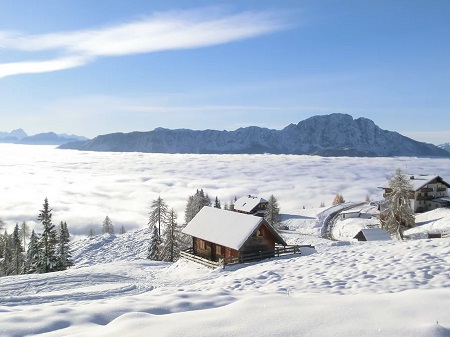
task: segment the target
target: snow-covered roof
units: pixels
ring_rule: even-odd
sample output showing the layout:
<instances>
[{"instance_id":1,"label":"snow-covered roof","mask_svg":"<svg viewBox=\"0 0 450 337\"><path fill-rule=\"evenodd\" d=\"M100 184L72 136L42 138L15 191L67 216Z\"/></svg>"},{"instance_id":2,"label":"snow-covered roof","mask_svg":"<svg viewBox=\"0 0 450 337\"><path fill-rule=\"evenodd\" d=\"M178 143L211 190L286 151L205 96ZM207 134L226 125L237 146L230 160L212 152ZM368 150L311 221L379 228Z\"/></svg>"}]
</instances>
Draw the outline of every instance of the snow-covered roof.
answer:
<instances>
[{"instance_id":1,"label":"snow-covered roof","mask_svg":"<svg viewBox=\"0 0 450 337\"><path fill-rule=\"evenodd\" d=\"M257 228L264 222L267 227L272 230L271 226L263 218L231 211L205 206L200 211L187 225L182 231L183 233L225 246L236 250L240 249ZM273 229L273 233L278 239L279 243L286 245L283 239Z\"/></svg>"},{"instance_id":2,"label":"snow-covered roof","mask_svg":"<svg viewBox=\"0 0 450 337\"><path fill-rule=\"evenodd\" d=\"M234 209L238 211L249 212L251 212L258 204L263 203L268 203L266 202L268 201L263 198L259 198L255 196L248 195L243 197L242 197L235 201L234 205Z\"/></svg>"},{"instance_id":3,"label":"snow-covered roof","mask_svg":"<svg viewBox=\"0 0 450 337\"><path fill-rule=\"evenodd\" d=\"M434 175L420 175L408 174L409 179L410 177L409 182L415 192L432 181L439 178L443 184L450 188L450 184L449 184L443 180L440 176ZM389 180L388 180L379 187L383 188L389 188Z\"/></svg>"},{"instance_id":4,"label":"snow-covered roof","mask_svg":"<svg viewBox=\"0 0 450 337\"><path fill-rule=\"evenodd\" d=\"M385 229L379 228L370 228L366 229L361 229L360 233L361 232L362 232L367 241L387 241L392 240L391 236L389 234Z\"/></svg>"},{"instance_id":5,"label":"snow-covered roof","mask_svg":"<svg viewBox=\"0 0 450 337\"><path fill-rule=\"evenodd\" d=\"M362 209L350 209L352 210L348 210L340 212L340 214L348 214L361 213Z\"/></svg>"}]
</instances>

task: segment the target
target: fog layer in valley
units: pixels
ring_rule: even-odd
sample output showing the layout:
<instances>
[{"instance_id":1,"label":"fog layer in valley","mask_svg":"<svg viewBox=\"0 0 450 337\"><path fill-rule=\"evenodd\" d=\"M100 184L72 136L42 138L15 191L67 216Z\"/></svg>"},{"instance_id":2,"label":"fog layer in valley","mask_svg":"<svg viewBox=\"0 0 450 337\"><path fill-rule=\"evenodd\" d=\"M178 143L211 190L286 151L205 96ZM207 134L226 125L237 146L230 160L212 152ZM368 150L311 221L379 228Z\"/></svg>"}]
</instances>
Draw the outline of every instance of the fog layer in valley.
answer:
<instances>
[{"instance_id":1,"label":"fog layer in valley","mask_svg":"<svg viewBox=\"0 0 450 337\"><path fill-rule=\"evenodd\" d=\"M267 198L273 193L278 199L282 213L294 214L301 208L318 207L323 201L328 207L337 193L342 194L346 201L364 201L368 195L374 201L382 198L382 190L377 189L398 167L408 173L440 175L445 180L450 181L450 160L434 158L362 158L283 155L205 155L85 152L68 150L59 150L51 146L37 146L0 144L0 185L2 189L0 196L0 217L11 231L16 222L25 221L40 232L36 219L46 196L53 209L53 222L67 221L71 233L85 236L91 227L99 234L103 220L108 214L117 231L122 225L128 230L146 227L151 201L160 196L178 212L179 223L184 222L184 210L187 198L201 188L213 198L218 197L223 205L236 197L249 194Z\"/></svg>"}]
</instances>

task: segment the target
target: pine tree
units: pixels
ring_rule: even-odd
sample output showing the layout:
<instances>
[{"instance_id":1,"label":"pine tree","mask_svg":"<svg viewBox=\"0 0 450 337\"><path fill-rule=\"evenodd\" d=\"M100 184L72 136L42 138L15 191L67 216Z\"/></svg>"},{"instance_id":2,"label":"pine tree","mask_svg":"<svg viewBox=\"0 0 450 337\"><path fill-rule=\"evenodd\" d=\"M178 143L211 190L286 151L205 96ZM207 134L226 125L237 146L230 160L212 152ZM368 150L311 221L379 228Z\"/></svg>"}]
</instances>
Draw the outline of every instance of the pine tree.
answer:
<instances>
[{"instance_id":1,"label":"pine tree","mask_svg":"<svg viewBox=\"0 0 450 337\"><path fill-rule=\"evenodd\" d=\"M120 233L119 231L120 234L125 234L126 232L124 225L122 225L120 229Z\"/></svg>"},{"instance_id":2,"label":"pine tree","mask_svg":"<svg viewBox=\"0 0 450 337\"><path fill-rule=\"evenodd\" d=\"M23 252L23 248L21 244L22 242L19 232L19 226L17 222L12 236L12 266L14 270L14 274L18 275L23 273L23 269L24 261L22 253Z\"/></svg>"},{"instance_id":3,"label":"pine tree","mask_svg":"<svg viewBox=\"0 0 450 337\"><path fill-rule=\"evenodd\" d=\"M187 203L185 211L185 223L187 223L191 221L204 206L211 206L211 201L208 195L204 193L203 189L199 190L198 189L194 195L189 197Z\"/></svg>"},{"instance_id":4,"label":"pine tree","mask_svg":"<svg viewBox=\"0 0 450 337\"><path fill-rule=\"evenodd\" d=\"M278 223L280 222L280 207L278 206L278 202L275 196L271 195L269 198L268 203L264 217L269 224L273 226Z\"/></svg>"},{"instance_id":5,"label":"pine tree","mask_svg":"<svg viewBox=\"0 0 450 337\"><path fill-rule=\"evenodd\" d=\"M397 169L394 175L389 182L389 189L386 193L386 207L382 212L380 217L382 229L383 227L392 235L401 240L403 239L403 230L408 227L415 227L415 216L410 201L410 194L413 189L409 182L409 180L406 175L404 175L400 169Z\"/></svg>"},{"instance_id":6,"label":"pine tree","mask_svg":"<svg viewBox=\"0 0 450 337\"><path fill-rule=\"evenodd\" d=\"M158 228L156 226L152 226L151 229L151 234L148 251L147 256L147 258L153 260L157 261L160 260L160 253L161 255L160 248L161 240L158 232Z\"/></svg>"},{"instance_id":7,"label":"pine tree","mask_svg":"<svg viewBox=\"0 0 450 337\"><path fill-rule=\"evenodd\" d=\"M110 234L114 234L114 227L112 222L108 216L106 216L103 222L102 228L102 232L103 234L107 233Z\"/></svg>"},{"instance_id":8,"label":"pine tree","mask_svg":"<svg viewBox=\"0 0 450 337\"><path fill-rule=\"evenodd\" d=\"M73 265L73 263L70 248L69 249L70 236L66 222L61 221L59 230L58 241L58 255L59 261L57 269L60 270L65 270L69 267Z\"/></svg>"},{"instance_id":9,"label":"pine tree","mask_svg":"<svg viewBox=\"0 0 450 337\"><path fill-rule=\"evenodd\" d=\"M322 201L320 204L321 209L322 208L325 207L325 203Z\"/></svg>"},{"instance_id":10,"label":"pine tree","mask_svg":"<svg viewBox=\"0 0 450 337\"><path fill-rule=\"evenodd\" d=\"M334 199L332 203L332 205L336 205L340 204L345 203L344 197L340 194L337 194Z\"/></svg>"},{"instance_id":11,"label":"pine tree","mask_svg":"<svg viewBox=\"0 0 450 337\"><path fill-rule=\"evenodd\" d=\"M221 205L219 200L217 196L215 197L214 208L216 208L221 209Z\"/></svg>"},{"instance_id":12,"label":"pine tree","mask_svg":"<svg viewBox=\"0 0 450 337\"><path fill-rule=\"evenodd\" d=\"M169 213L168 220L163 236L163 246L161 252L161 259L165 261L173 262L177 260L179 256L180 251L180 247L181 233L178 227L177 220L177 216L176 212L172 209Z\"/></svg>"},{"instance_id":13,"label":"pine tree","mask_svg":"<svg viewBox=\"0 0 450 337\"><path fill-rule=\"evenodd\" d=\"M32 231L28 245L26 257L25 269L25 273L37 273L38 271L38 266L40 259L39 242L39 238L37 234L36 234L34 230L32 230Z\"/></svg>"},{"instance_id":14,"label":"pine tree","mask_svg":"<svg viewBox=\"0 0 450 337\"><path fill-rule=\"evenodd\" d=\"M39 239L38 245L40 252L40 259L37 266L37 271L40 273L47 273L55 270L58 264L58 257L56 252L57 240L57 235L55 227L52 223L52 211L49 207L48 199L45 197L43 208L38 216L38 220L44 226L43 231Z\"/></svg>"},{"instance_id":15,"label":"pine tree","mask_svg":"<svg viewBox=\"0 0 450 337\"><path fill-rule=\"evenodd\" d=\"M163 224L166 220L168 212L168 206L160 196L157 199L152 201L151 208L149 216L149 223L148 221L149 228L152 228L152 226L157 226L159 235L161 235L161 224Z\"/></svg>"},{"instance_id":16,"label":"pine tree","mask_svg":"<svg viewBox=\"0 0 450 337\"><path fill-rule=\"evenodd\" d=\"M95 234L93 228L90 228L87 235L89 236L87 237L93 237Z\"/></svg>"},{"instance_id":17,"label":"pine tree","mask_svg":"<svg viewBox=\"0 0 450 337\"><path fill-rule=\"evenodd\" d=\"M26 247L26 238L28 238L30 234L30 230L28 225L27 225L25 221L24 220L20 226L19 231L20 236L23 241L23 247Z\"/></svg>"},{"instance_id":18,"label":"pine tree","mask_svg":"<svg viewBox=\"0 0 450 337\"><path fill-rule=\"evenodd\" d=\"M14 269L13 264L13 258L12 247L13 245L12 240L12 236L7 234L6 229L5 232L3 236L4 240L3 253L3 261L1 262L1 266L3 275L7 276L12 274Z\"/></svg>"}]
</instances>

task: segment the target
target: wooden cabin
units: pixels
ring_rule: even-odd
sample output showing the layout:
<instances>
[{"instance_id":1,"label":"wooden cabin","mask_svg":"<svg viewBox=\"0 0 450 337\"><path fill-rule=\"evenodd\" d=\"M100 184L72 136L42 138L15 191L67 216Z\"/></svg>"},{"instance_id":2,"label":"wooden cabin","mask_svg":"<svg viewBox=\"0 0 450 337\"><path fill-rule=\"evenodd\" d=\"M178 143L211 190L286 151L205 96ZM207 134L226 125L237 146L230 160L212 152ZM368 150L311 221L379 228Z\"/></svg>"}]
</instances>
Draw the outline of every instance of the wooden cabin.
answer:
<instances>
[{"instance_id":1,"label":"wooden cabin","mask_svg":"<svg viewBox=\"0 0 450 337\"><path fill-rule=\"evenodd\" d=\"M276 245L288 246L285 241L267 221L263 218L231 211L205 206L201 210L187 225L182 232L192 236L192 253L197 256L213 261L248 260L252 257L256 260L269 257L274 256Z\"/></svg>"}]
</instances>

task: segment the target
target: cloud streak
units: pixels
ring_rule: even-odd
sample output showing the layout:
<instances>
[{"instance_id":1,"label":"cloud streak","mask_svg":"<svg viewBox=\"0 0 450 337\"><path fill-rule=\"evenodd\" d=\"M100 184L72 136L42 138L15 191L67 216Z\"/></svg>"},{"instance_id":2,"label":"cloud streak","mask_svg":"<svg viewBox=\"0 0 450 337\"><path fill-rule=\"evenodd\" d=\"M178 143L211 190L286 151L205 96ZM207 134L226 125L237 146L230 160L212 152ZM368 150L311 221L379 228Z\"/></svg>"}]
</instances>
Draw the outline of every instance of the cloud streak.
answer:
<instances>
[{"instance_id":1,"label":"cloud streak","mask_svg":"<svg viewBox=\"0 0 450 337\"><path fill-rule=\"evenodd\" d=\"M67 69L82 66L102 57L113 57L162 51L198 48L222 44L263 35L284 29L288 27L279 16L266 12L247 12L235 14L221 14L211 10L197 10L160 13L135 21L101 28L67 32L52 33L37 35L9 32L0 32L0 48L7 50L14 50L32 54L38 52L56 53L56 57L41 61L30 60L0 64L0 77L29 73L39 73Z\"/></svg>"}]
</instances>

